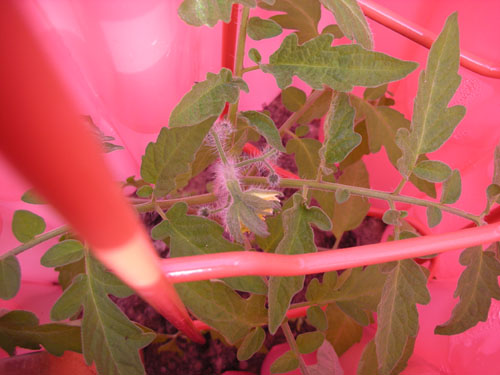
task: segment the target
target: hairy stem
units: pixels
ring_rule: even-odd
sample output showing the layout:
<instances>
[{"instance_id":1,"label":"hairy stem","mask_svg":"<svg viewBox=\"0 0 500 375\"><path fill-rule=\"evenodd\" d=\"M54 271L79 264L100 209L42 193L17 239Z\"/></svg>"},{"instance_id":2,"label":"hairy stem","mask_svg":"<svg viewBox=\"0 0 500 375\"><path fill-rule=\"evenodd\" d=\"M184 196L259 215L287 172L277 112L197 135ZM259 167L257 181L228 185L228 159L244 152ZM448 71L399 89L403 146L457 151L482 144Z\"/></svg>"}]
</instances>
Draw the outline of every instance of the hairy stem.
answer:
<instances>
[{"instance_id":1,"label":"hairy stem","mask_svg":"<svg viewBox=\"0 0 500 375\"><path fill-rule=\"evenodd\" d=\"M260 69L260 66L258 65L254 65L256 66L247 67L242 69L242 74L244 74L248 72Z\"/></svg>"},{"instance_id":2,"label":"hairy stem","mask_svg":"<svg viewBox=\"0 0 500 375\"><path fill-rule=\"evenodd\" d=\"M249 15L249 8L244 6L243 8L239 30L237 42L235 65L234 75L237 77L241 77L243 72L243 62L245 50L246 34L247 27ZM235 128L236 127L236 123L238 106L239 102L237 100L236 103L230 105L229 110L229 119Z\"/></svg>"},{"instance_id":3,"label":"hairy stem","mask_svg":"<svg viewBox=\"0 0 500 375\"><path fill-rule=\"evenodd\" d=\"M228 161L224 150L221 142L217 134L217 133L212 130L211 129L210 134L213 138L219 155L224 165L228 165Z\"/></svg>"},{"instance_id":4,"label":"hairy stem","mask_svg":"<svg viewBox=\"0 0 500 375\"><path fill-rule=\"evenodd\" d=\"M433 202L413 197L393 194L393 193L386 192L359 187L327 182L320 182L313 180L304 180L283 178L280 181L280 187L301 188L307 186L311 189L327 191L335 191L339 189L345 190L354 195L384 200L389 202L394 201L408 203L415 205L427 207L435 207L441 210L467 219L472 221L478 225L482 225L479 216L471 214L465 211L455 208L447 206L437 202ZM247 184L266 184L267 182L264 177L256 177L251 176L242 178L243 182Z\"/></svg>"},{"instance_id":5,"label":"hairy stem","mask_svg":"<svg viewBox=\"0 0 500 375\"><path fill-rule=\"evenodd\" d=\"M302 107L298 111L293 113L283 124L280 128L279 131L281 135L291 128L300 118L316 101L319 97L323 94L324 90L313 90Z\"/></svg>"},{"instance_id":6,"label":"hairy stem","mask_svg":"<svg viewBox=\"0 0 500 375\"><path fill-rule=\"evenodd\" d=\"M5 253L0 256L0 259L4 259L10 256L15 256L41 243L63 234L69 231L69 227L65 225L52 230L37 236L33 239Z\"/></svg>"},{"instance_id":7,"label":"hairy stem","mask_svg":"<svg viewBox=\"0 0 500 375\"><path fill-rule=\"evenodd\" d=\"M258 157L242 161L242 162L236 164L237 169L238 168L246 166L257 162L261 162L272 156L276 153L276 150L273 149Z\"/></svg>"},{"instance_id":8,"label":"hairy stem","mask_svg":"<svg viewBox=\"0 0 500 375\"><path fill-rule=\"evenodd\" d=\"M299 361L299 366L303 375L309 375L309 372L299 350L296 342L292 332L288 323L289 322L285 320L282 324L281 327L285 336L286 339L291 349L297 357Z\"/></svg>"}]
</instances>

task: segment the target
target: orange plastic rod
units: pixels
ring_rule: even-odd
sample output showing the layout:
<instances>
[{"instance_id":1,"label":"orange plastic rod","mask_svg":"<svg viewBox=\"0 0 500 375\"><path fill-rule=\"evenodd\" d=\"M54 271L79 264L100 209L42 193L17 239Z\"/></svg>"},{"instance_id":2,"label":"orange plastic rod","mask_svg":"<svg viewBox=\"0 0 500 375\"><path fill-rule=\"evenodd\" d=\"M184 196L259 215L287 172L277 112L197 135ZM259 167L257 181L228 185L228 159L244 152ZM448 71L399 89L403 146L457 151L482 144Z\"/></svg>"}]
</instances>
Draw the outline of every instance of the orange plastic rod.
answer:
<instances>
[{"instance_id":1,"label":"orange plastic rod","mask_svg":"<svg viewBox=\"0 0 500 375\"><path fill-rule=\"evenodd\" d=\"M427 48L430 48L437 35L421 27L380 5L375 2L368 0L359 0L359 3L365 15L375 21ZM484 60L464 50L460 56L460 64L464 67L474 72L487 77L500 79L500 66L496 63Z\"/></svg>"},{"instance_id":2,"label":"orange plastic rod","mask_svg":"<svg viewBox=\"0 0 500 375\"><path fill-rule=\"evenodd\" d=\"M257 252L239 252L212 254L177 258L162 260L162 268L170 281L174 283L248 275L273 276L290 276L319 273L393 261L409 258L413 258L460 249L500 240L500 223L471 228L444 234L432 235L404 240L367 245L363 246L296 255L286 255Z\"/></svg>"},{"instance_id":3,"label":"orange plastic rod","mask_svg":"<svg viewBox=\"0 0 500 375\"><path fill-rule=\"evenodd\" d=\"M160 268L160 261L134 210L126 201L105 164L101 148L89 129L84 126L61 82L16 7L16 0L2 0L0 4L0 48L3 58L0 67L0 100L2 107L0 114L0 149L10 162L65 219L80 237L88 243L94 255L178 328L194 341L203 342L203 338L195 328L183 304L172 285L165 277Z\"/></svg>"}]
</instances>

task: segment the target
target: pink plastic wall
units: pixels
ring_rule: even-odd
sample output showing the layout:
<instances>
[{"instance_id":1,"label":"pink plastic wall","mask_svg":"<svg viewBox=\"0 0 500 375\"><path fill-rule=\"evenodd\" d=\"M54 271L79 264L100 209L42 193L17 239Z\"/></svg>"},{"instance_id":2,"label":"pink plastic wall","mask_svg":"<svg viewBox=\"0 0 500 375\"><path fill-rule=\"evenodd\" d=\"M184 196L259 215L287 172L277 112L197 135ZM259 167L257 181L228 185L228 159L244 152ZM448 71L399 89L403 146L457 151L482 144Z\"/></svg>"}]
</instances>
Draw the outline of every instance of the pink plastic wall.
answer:
<instances>
[{"instance_id":1,"label":"pink plastic wall","mask_svg":"<svg viewBox=\"0 0 500 375\"><path fill-rule=\"evenodd\" d=\"M192 28L178 19L176 9L180 1L160 0L137 1L125 0L57 2L45 0L25 0L20 5L75 98L83 114L90 115L105 134L113 136L126 149L107 155L119 180L138 173L141 156L147 143L155 138L160 128L167 125L170 111L195 81L203 80L206 72L219 70L221 28ZM497 374L494 358L500 354L500 345L491 332L499 327L500 305L494 301L490 314L490 319L465 333L451 338L433 335L434 326L447 320L455 302L451 296L461 269L457 261L458 251L440 256L436 280L430 281L429 286L433 299L430 305L421 307L421 330L416 345L415 353L405 374ZM430 157L445 161L462 172L463 196L454 206L477 213L483 210L485 202L485 188L491 180L493 151L498 142L500 134L497 110L500 96L500 80L485 78L461 67L462 83L452 103L466 105L468 113L448 143ZM378 0L380 4L429 30L439 32L447 15L458 9L462 49L500 63L500 49L491 47L500 45L500 35L497 17L500 11L500 2L494 0L475 2L464 0L445 1L417 0L406 1ZM49 284L57 279L53 271L40 266L39 259L50 243L20 255L24 281L20 293L12 301L0 302L2 307L36 310L42 321L48 321L48 310L59 294L59 288ZM4 252L18 245L10 230L12 214L16 209L27 208L47 218L48 230L61 224L48 207L22 204L19 198L27 188L0 158L0 173L3 183L0 193L0 242ZM427 50L381 26L369 21L375 36L375 49L400 58L417 61L424 67ZM244 76L250 87L250 95L242 93L241 104L242 109L257 109L278 94L273 77L254 71ZM370 180L373 188L392 191L399 180L397 172L388 165L386 155L382 152L365 159L371 171ZM417 86L418 73L414 72L406 80L390 85L389 90L396 94L396 108L410 117ZM353 374L362 347L358 344L343 356L342 361L347 374ZM461 228L466 222L444 214L444 219L434 232L444 232ZM265 58L279 46L277 41L258 42L249 40L247 48L257 47ZM425 212L419 208L409 208L410 215L425 223ZM402 193L423 196L417 190L409 186ZM326 15L319 29L334 21L332 15ZM384 203L373 201L375 205L386 208ZM252 15L265 14L257 9ZM305 86L297 80L297 85L305 90Z\"/></svg>"}]
</instances>

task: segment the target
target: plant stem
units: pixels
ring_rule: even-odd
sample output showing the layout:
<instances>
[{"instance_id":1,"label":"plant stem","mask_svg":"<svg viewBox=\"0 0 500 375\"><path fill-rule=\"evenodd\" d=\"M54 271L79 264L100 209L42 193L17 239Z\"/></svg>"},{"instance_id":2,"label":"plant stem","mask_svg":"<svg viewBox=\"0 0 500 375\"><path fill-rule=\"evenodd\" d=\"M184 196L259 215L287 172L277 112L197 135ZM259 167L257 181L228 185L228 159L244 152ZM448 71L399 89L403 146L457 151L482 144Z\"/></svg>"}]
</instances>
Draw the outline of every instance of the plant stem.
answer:
<instances>
[{"instance_id":1,"label":"plant stem","mask_svg":"<svg viewBox=\"0 0 500 375\"><path fill-rule=\"evenodd\" d=\"M15 256L41 243L53 238L64 234L69 231L69 227L65 225L52 230L37 236L33 239L5 253L0 256L0 259L4 259L9 256Z\"/></svg>"},{"instance_id":2,"label":"plant stem","mask_svg":"<svg viewBox=\"0 0 500 375\"><path fill-rule=\"evenodd\" d=\"M323 93L326 89L324 90L313 90L302 107L298 111L293 113L283 124L280 128L279 131L281 135L291 128L300 118L316 101Z\"/></svg>"},{"instance_id":3,"label":"plant stem","mask_svg":"<svg viewBox=\"0 0 500 375\"><path fill-rule=\"evenodd\" d=\"M238 168L243 167L247 165L262 161L275 154L276 152L277 151L273 149L258 157L242 161L242 162L236 164L237 169Z\"/></svg>"},{"instance_id":4,"label":"plant stem","mask_svg":"<svg viewBox=\"0 0 500 375\"><path fill-rule=\"evenodd\" d=\"M135 206L136 211L140 213L150 212L155 210L155 205L163 209L168 208L179 202L183 202L189 205L201 205L213 202L217 199L215 195L208 193L209 194L204 194L187 197L156 201L155 203L151 202L140 204Z\"/></svg>"},{"instance_id":5,"label":"plant stem","mask_svg":"<svg viewBox=\"0 0 500 375\"><path fill-rule=\"evenodd\" d=\"M359 187L327 182L320 182L313 180L305 180L282 178L280 181L280 187L302 188L303 186L307 186L311 189L327 191L335 191L339 189L343 189L354 195L384 200L389 202L394 201L402 202L425 207L435 207L443 211L471 220L479 226L481 223L479 216L471 214L465 211L455 208L447 206L437 202L433 202L409 196L395 195L392 193L375 190ZM264 177L258 177L251 176L241 178L245 184L266 184L267 182Z\"/></svg>"},{"instance_id":6,"label":"plant stem","mask_svg":"<svg viewBox=\"0 0 500 375\"><path fill-rule=\"evenodd\" d=\"M303 375L309 375L306 364L305 363L298 348L297 344L294 337L287 320L286 320L282 323L281 327L285 336L286 339L291 349L297 357L299 362L299 366Z\"/></svg>"},{"instance_id":7,"label":"plant stem","mask_svg":"<svg viewBox=\"0 0 500 375\"><path fill-rule=\"evenodd\" d=\"M217 150L222 161L224 165L228 165L228 161L225 154L222 144L216 132L212 130L210 130L210 133L214 140L216 147Z\"/></svg>"},{"instance_id":8,"label":"plant stem","mask_svg":"<svg viewBox=\"0 0 500 375\"><path fill-rule=\"evenodd\" d=\"M406 177L405 179L404 177L400 182L392 194L397 195L401 192L407 181Z\"/></svg>"},{"instance_id":9,"label":"plant stem","mask_svg":"<svg viewBox=\"0 0 500 375\"><path fill-rule=\"evenodd\" d=\"M234 75L237 77L241 77L243 72L243 62L245 50L246 34L247 26L249 15L249 8L244 6L243 6L237 42L237 47L236 54ZM235 128L236 126L236 122L238 106L239 102L237 100L236 103L230 105L229 110L229 119Z\"/></svg>"},{"instance_id":10,"label":"plant stem","mask_svg":"<svg viewBox=\"0 0 500 375\"><path fill-rule=\"evenodd\" d=\"M248 72L260 69L260 66L258 65L254 65L256 66L247 67L242 69L242 75Z\"/></svg>"}]
</instances>

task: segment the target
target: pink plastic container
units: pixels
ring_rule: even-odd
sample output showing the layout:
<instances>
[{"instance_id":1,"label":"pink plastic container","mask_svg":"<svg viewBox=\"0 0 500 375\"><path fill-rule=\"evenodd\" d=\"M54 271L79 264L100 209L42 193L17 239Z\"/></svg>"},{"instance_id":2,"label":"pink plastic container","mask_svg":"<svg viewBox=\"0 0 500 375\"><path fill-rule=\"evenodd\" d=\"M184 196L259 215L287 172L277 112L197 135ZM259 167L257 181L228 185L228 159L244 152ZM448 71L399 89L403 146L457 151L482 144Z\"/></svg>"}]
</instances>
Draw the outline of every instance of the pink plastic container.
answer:
<instances>
[{"instance_id":1,"label":"pink plastic container","mask_svg":"<svg viewBox=\"0 0 500 375\"><path fill-rule=\"evenodd\" d=\"M22 10L77 103L82 114L90 115L106 135L112 136L126 149L106 156L118 180L139 173L140 159L148 142L153 140L161 127L167 125L170 111L194 82L204 79L206 72L220 70L222 28L220 24L213 29L189 27L177 17L176 10L181 1L151 0L139 2L132 0L57 2L45 0L28 0L21 3ZM421 327L413 356L404 374L481 374L490 375L498 374L496 363L500 350L500 343L493 332L500 327L500 303L493 301L488 321L460 335L448 337L433 335L434 327L448 318L455 303L452 294L462 268L458 263L459 250L440 255L435 274L436 279L428 282L433 301L427 306L419 306ZM493 169L493 151L500 138L499 115L500 79L484 77L461 66L462 83L452 103L467 106L467 114L445 146L431 156L459 169L462 175L462 197L454 206L478 214L485 205L485 189L491 180ZM497 17L500 11L500 3L494 0L477 2L464 0L444 1L416 0L412 1L376 0L377 4L425 29L438 33L449 13L458 10L462 50L500 66L500 49L490 47L500 45ZM60 293L58 287L52 284L57 278L53 272L39 265L40 257L53 241L21 255L23 282L20 292L14 299L0 302L2 308L31 310L36 312L42 322L48 322L48 310ZM30 187L22 182L4 161L0 158L0 173L3 183L0 193L0 242L4 251L18 245L10 230L12 216L15 209L26 208L47 218L48 229L61 225L61 220L49 207L20 204L20 195ZM424 67L428 50L375 22L369 21L375 40L375 49L403 59L417 61ZM279 94L272 76L255 71L244 76L250 87L250 95L242 94L241 109L257 109ZM397 172L389 163L384 152L365 158L370 171L371 188L392 191L399 181ZM390 85L389 90L396 94L396 108L410 117L417 86L418 71L403 81ZM367 329L364 339L340 358L346 375L353 374L364 344L373 330ZM432 232L445 233L460 229L466 224L462 219L444 214L443 222ZM425 210L409 207L410 217L417 222L426 223ZM273 41L263 46L259 41L259 50L265 58L279 46ZM402 193L418 197L423 195L408 185ZM368 12L373 2L359 1ZM374 207L387 208L384 203L373 201ZM329 23L326 16L319 28ZM249 40L247 49L257 43ZM297 80L297 87L307 87Z\"/></svg>"}]
</instances>

